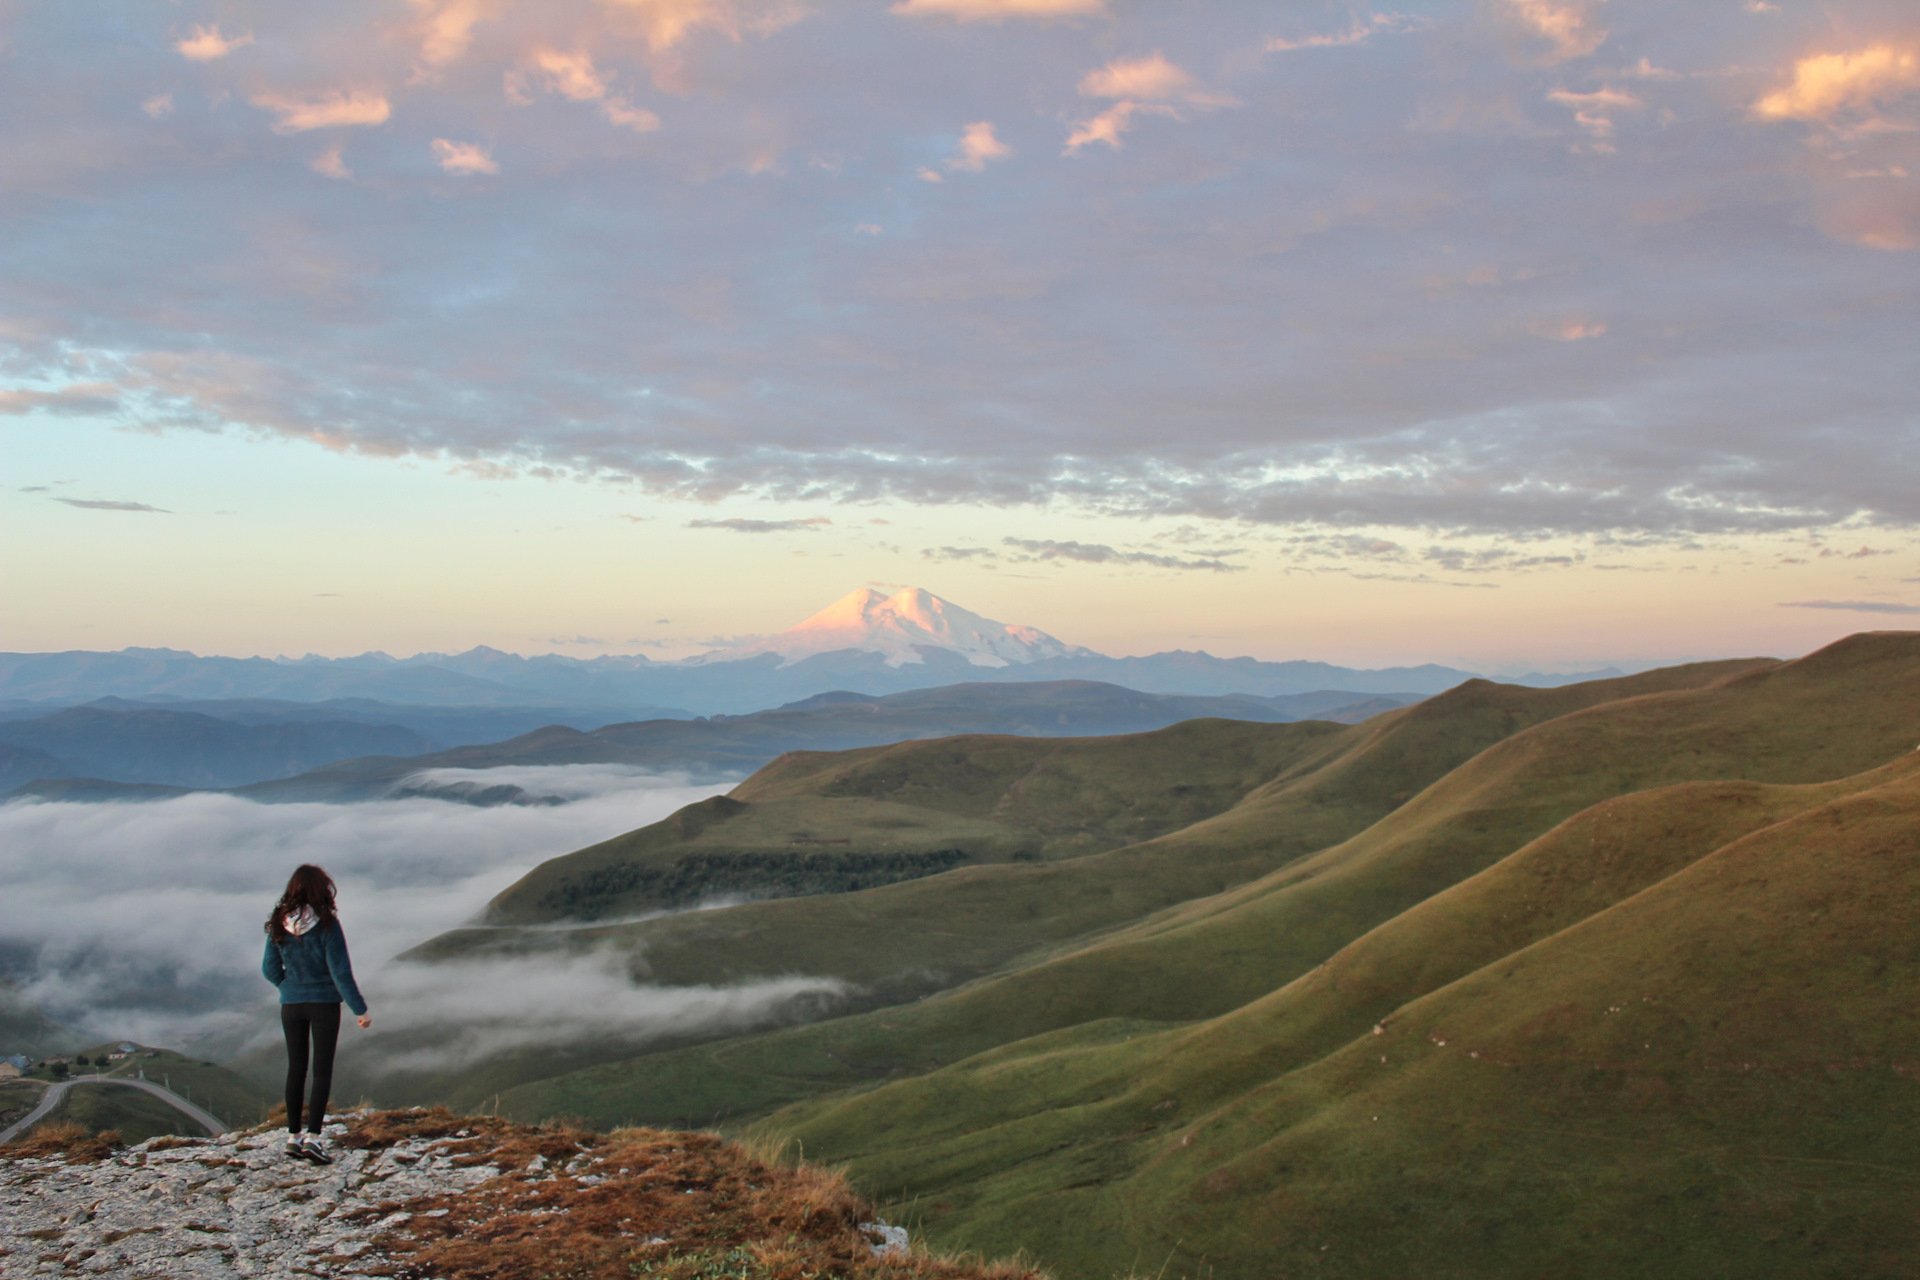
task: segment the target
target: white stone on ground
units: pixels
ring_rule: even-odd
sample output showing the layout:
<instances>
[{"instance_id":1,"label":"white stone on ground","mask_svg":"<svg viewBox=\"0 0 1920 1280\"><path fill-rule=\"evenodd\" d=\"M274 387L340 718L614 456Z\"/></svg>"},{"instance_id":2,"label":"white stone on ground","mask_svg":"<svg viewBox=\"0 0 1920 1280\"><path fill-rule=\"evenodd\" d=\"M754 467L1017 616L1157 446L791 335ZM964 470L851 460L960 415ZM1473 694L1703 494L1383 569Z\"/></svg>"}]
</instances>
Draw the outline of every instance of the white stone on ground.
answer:
<instances>
[{"instance_id":1,"label":"white stone on ground","mask_svg":"<svg viewBox=\"0 0 1920 1280\"><path fill-rule=\"evenodd\" d=\"M867 1238L874 1257L903 1256L908 1253L910 1245L908 1232L906 1228L875 1221L859 1224L858 1229Z\"/></svg>"}]
</instances>

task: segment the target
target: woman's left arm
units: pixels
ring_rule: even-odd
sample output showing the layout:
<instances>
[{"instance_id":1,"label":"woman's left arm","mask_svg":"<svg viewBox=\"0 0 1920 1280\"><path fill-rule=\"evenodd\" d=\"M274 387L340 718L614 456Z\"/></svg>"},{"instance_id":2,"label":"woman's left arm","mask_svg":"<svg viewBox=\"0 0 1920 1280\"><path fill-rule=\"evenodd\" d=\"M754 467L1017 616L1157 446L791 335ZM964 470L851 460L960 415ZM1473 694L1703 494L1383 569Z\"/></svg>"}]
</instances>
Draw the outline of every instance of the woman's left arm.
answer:
<instances>
[{"instance_id":1,"label":"woman's left arm","mask_svg":"<svg viewBox=\"0 0 1920 1280\"><path fill-rule=\"evenodd\" d=\"M368 1007L355 982L342 928L337 919L328 927L325 943L325 952L331 977L337 990L358 1019L367 1019Z\"/></svg>"}]
</instances>

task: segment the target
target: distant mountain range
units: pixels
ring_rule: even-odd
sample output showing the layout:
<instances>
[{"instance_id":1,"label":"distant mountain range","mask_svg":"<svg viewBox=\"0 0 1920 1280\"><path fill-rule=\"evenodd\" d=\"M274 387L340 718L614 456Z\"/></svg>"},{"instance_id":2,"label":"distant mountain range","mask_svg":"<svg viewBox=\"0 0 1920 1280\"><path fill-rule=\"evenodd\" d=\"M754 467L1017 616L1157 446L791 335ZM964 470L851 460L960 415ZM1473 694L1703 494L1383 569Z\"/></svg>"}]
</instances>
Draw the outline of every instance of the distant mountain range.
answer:
<instances>
[{"instance_id":1,"label":"distant mountain range","mask_svg":"<svg viewBox=\"0 0 1920 1280\"><path fill-rule=\"evenodd\" d=\"M0 721L0 782L7 790L28 780L49 777L89 777L186 787L229 787L289 776L333 761L364 755L414 755L433 750L437 744L402 726L323 719L304 723L242 724L195 712L148 709L109 709L96 706L71 707L37 719Z\"/></svg>"},{"instance_id":2,"label":"distant mountain range","mask_svg":"<svg viewBox=\"0 0 1920 1280\"><path fill-rule=\"evenodd\" d=\"M0 722L0 769L7 769L7 738L29 755L15 766L10 786L37 798L83 801L163 799L189 789L226 789L258 801L350 801L417 795L483 805L557 803L558 799L522 787L435 773L533 765L617 764L719 777L748 773L790 750L835 750L968 733L1054 738L1136 733L1204 717L1280 724L1309 718L1352 723L1417 700L1417 696L1328 691L1282 697L1153 695L1094 682L1068 681L1018 685L968 684L883 696L838 691L749 716L651 720L580 730L553 724L505 741L434 750L405 728L342 722L241 726L198 714L91 707L69 709L40 720ZM346 750L346 745L380 740L418 748ZM55 755L90 767L48 766ZM311 753L302 768L289 767L301 748Z\"/></svg>"},{"instance_id":3,"label":"distant mountain range","mask_svg":"<svg viewBox=\"0 0 1920 1280\"><path fill-rule=\"evenodd\" d=\"M859 590L788 631L745 646L669 663L631 654L580 659L554 654L525 657L482 646L459 654L424 653L401 659L377 652L342 659L203 657L170 648L0 654L0 706L78 704L109 696L145 701L263 699L308 702L358 698L414 706L521 709L539 706L605 722L693 714L743 714L835 690L881 695L964 682L1092 680L1157 694L1283 696L1334 689L1352 692L1428 695L1453 687L1476 673L1437 665L1364 670L1311 661L1266 662L1183 650L1118 659L1064 643L1034 629L993 622L918 588L887 598ZM1618 674L1610 669L1576 675L1529 675L1509 682L1549 687Z\"/></svg>"}]
</instances>

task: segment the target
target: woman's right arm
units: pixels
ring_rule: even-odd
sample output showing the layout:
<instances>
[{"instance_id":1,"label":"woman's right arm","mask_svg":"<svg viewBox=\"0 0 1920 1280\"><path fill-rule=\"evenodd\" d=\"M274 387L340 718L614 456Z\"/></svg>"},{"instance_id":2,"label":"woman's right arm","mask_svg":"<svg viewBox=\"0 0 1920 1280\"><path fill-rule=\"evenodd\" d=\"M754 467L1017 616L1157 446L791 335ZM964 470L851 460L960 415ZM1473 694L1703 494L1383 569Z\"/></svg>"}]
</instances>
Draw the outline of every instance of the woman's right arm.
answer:
<instances>
[{"instance_id":1,"label":"woman's right arm","mask_svg":"<svg viewBox=\"0 0 1920 1280\"><path fill-rule=\"evenodd\" d=\"M284 963L277 947L269 937L266 945L262 965L263 976L277 988L285 978Z\"/></svg>"}]
</instances>

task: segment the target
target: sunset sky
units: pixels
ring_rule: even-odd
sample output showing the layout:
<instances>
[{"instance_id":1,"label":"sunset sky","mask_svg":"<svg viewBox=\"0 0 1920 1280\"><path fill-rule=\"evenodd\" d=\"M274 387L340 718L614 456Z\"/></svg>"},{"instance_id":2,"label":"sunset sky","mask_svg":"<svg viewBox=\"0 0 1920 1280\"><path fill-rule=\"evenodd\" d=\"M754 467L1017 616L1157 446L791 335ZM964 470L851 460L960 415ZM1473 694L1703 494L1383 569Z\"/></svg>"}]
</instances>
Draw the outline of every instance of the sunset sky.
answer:
<instances>
[{"instance_id":1,"label":"sunset sky","mask_svg":"<svg viewBox=\"0 0 1920 1280\"><path fill-rule=\"evenodd\" d=\"M1853 630L1920 627L1920 19L1914 0L1485 0L1456 3L1131 3L1126 0L288 0L0 1L0 649L166 647L233 654L467 649L680 655L787 626L859 585L920 585L976 611L1114 654L1180 648L1370 665L1437 660L1486 670L1804 651Z\"/></svg>"}]
</instances>

